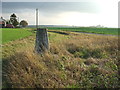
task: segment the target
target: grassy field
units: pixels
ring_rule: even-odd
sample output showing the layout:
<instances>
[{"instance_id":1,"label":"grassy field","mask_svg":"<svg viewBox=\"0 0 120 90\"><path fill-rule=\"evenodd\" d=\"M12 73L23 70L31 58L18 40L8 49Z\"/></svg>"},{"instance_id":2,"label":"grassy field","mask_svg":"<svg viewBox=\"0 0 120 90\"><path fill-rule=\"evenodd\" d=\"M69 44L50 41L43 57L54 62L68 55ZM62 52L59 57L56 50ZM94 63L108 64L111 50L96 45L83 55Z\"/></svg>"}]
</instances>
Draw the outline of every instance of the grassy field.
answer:
<instances>
[{"instance_id":1,"label":"grassy field","mask_svg":"<svg viewBox=\"0 0 120 90\"><path fill-rule=\"evenodd\" d=\"M32 34L33 33L27 30L28 29L14 28L15 29L11 28L5 28L1 29L2 31L2 42L3 44L8 42L11 41L19 39L21 39L28 36Z\"/></svg>"},{"instance_id":2,"label":"grassy field","mask_svg":"<svg viewBox=\"0 0 120 90\"><path fill-rule=\"evenodd\" d=\"M50 27L47 29L52 30L58 30L69 31L82 32L94 33L101 34L107 34L114 35L118 35L118 28L100 28L86 27L80 27L70 28L66 28L62 27L64 28L60 27Z\"/></svg>"},{"instance_id":3,"label":"grassy field","mask_svg":"<svg viewBox=\"0 0 120 90\"><path fill-rule=\"evenodd\" d=\"M120 87L119 84L119 77L118 70L119 66L118 61L118 37L116 36L106 36L94 35L86 34L71 32L66 32L58 33L49 32L48 34L50 47L48 51L41 55L34 53L35 39L35 34L32 35L23 39L12 41L3 45L3 54L2 52L3 60L3 87L5 88L9 87L16 88L48 88L116 88ZM63 34L66 33L68 34Z\"/></svg>"},{"instance_id":4,"label":"grassy field","mask_svg":"<svg viewBox=\"0 0 120 90\"><path fill-rule=\"evenodd\" d=\"M13 41L19 39L21 39L30 35L32 35L32 31L31 33L30 28L27 28L23 29L19 28L15 29L14 27L14 29L10 28L2 28L4 29L0 29L0 32L2 32L2 37L1 36L0 39L2 38L2 41L3 44L9 42L9 41ZM48 30L57 30L62 31L60 30L64 31L68 31L83 32L94 33L103 34L118 35L118 29L116 28L91 28L87 27L73 28L69 28L55 27L49 27Z\"/></svg>"}]
</instances>

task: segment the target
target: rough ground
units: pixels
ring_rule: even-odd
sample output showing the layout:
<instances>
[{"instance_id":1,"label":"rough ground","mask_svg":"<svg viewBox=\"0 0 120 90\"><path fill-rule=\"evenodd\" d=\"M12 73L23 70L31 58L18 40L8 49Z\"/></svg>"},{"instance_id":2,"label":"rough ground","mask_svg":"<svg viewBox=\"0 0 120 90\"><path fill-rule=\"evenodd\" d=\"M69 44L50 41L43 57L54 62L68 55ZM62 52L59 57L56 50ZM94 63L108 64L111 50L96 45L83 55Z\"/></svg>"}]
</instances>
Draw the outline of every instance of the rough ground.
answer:
<instances>
[{"instance_id":1,"label":"rough ground","mask_svg":"<svg viewBox=\"0 0 120 90\"><path fill-rule=\"evenodd\" d=\"M101 36L85 34L75 33L62 34L58 33L54 33L50 32L49 35L50 48L47 52L42 55L38 55L34 53L35 35L19 40L14 41L3 45L3 85L5 88L10 87L15 88L15 87L19 88L23 87L32 88L32 87L37 88L90 88L118 88L119 86L118 64L118 38L115 36Z\"/></svg>"}]
</instances>

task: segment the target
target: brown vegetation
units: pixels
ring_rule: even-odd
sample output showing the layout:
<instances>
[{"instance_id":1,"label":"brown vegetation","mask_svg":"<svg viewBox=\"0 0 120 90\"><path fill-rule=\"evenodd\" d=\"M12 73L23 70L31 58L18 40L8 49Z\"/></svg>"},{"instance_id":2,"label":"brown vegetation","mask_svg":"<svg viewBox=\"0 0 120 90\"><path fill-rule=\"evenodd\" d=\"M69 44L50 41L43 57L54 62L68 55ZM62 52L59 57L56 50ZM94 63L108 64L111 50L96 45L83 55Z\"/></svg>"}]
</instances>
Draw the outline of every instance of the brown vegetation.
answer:
<instances>
[{"instance_id":1,"label":"brown vegetation","mask_svg":"<svg viewBox=\"0 0 120 90\"><path fill-rule=\"evenodd\" d=\"M35 88L64 88L68 87L75 88L96 88L94 87L101 88L117 88L119 87L118 72L118 60L117 56L118 52L118 38L114 36L101 36L85 34L69 33L69 35L55 34L50 32L49 34L50 44L50 50L42 55L37 55L34 51L34 36L32 36L28 39L24 39L20 41L16 41L9 43L9 47L14 48L12 47L16 48L14 50L18 49L18 51L13 51L11 52L15 54L10 54L9 50L12 50L6 46L8 45L4 45L3 50L3 83L4 87L21 88L26 88L24 87L30 88L34 87ZM20 47L16 45L20 45L21 42L21 49ZM9 58L5 56L9 54ZM14 42L14 46L12 46L13 44Z\"/></svg>"}]
</instances>

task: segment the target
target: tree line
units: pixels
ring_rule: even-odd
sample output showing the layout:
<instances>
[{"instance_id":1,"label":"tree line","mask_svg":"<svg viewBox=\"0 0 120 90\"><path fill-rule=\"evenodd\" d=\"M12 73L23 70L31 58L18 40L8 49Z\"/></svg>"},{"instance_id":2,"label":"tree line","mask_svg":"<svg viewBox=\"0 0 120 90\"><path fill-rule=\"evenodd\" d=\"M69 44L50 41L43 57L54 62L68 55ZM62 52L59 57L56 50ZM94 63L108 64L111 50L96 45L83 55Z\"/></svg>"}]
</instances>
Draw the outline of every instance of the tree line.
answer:
<instances>
[{"instance_id":1,"label":"tree line","mask_svg":"<svg viewBox=\"0 0 120 90\"><path fill-rule=\"evenodd\" d=\"M10 16L10 20L8 20L7 19L6 24L11 24L15 27L26 27L28 24L29 23L25 20L20 21L19 23L18 18L14 13Z\"/></svg>"}]
</instances>

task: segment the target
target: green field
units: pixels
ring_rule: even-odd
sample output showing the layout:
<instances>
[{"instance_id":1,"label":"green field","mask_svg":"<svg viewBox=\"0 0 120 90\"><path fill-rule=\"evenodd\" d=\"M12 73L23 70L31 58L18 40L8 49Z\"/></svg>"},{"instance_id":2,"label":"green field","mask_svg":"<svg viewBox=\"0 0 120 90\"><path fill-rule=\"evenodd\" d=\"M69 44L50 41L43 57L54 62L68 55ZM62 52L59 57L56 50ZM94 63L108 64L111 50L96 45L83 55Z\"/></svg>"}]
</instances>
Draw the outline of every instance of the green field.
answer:
<instances>
[{"instance_id":1,"label":"green field","mask_svg":"<svg viewBox=\"0 0 120 90\"><path fill-rule=\"evenodd\" d=\"M2 31L2 42L3 44L8 42L11 41L18 39L19 39L32 35L32 32L28 31L27 29L23 29L19 28L20 29L16 28L12 29L14 28L5 28L1 29Z\"/></svg>"},{"instance_id":2,"label":"green field","mask_svg":"<svg viewBox=\"0 0 120 90\"><path fill-rule=\"evenodd\" d=\"M118 35L118 28L101 28L87 27L75 27L71 28L71 27L66 28L62 27L48 27L49 30L60 30L69 31L82 32L92 33L103 34L117 35Z\"/></svg>"},{"instance_id":3,"label":"green field","mask_svg":"<svg viewBox=\"0 0 120 90\"><path fill-rule=\"evenodd\" d=\"M63 27L48 27L48 30L58 30L67 31L82 32L93 33L102 34L117 35L118 35L118 28L100 28L86 27L76 27L72 28L72 27L67 28ZM17 28L2 28L4 29L0 29L1 32L2 30L2 42L3 44L8 42L11 41L23 38L28 36L32 34L31 30L29 29L31 28L23 28L25 29Z\"/></svg>"}]
</instances>

